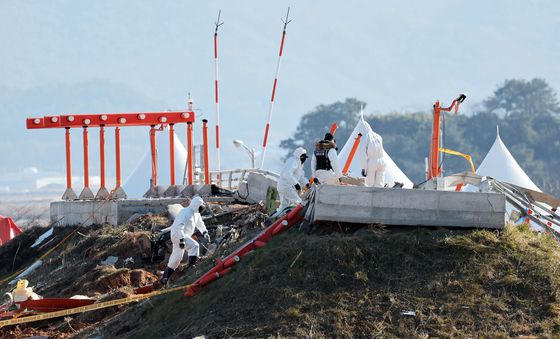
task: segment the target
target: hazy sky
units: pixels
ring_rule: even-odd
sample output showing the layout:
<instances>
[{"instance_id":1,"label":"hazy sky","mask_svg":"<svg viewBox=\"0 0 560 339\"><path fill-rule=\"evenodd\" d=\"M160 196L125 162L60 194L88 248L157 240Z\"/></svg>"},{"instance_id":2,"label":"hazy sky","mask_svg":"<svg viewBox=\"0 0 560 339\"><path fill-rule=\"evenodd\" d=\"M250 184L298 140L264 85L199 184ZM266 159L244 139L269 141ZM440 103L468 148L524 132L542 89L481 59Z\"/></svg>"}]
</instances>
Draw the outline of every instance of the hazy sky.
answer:
<instances>
[{"instance_id":1,"label":"hazy sky","mask_svg":"<svg viewBox=\"0 0 560 339\"><path fill-rule=\"evenodd\" d=\"M0 87L23 89L63 84L69 86L94 80L116 83L141 93L160 106L145 109L185 108L186 93L191 91L200 114L214 124L212 39L214 22L219 8L225 23L220 29L220 58L221 120L226 167L246 166L244 156L231 146L231 139L238 138L257 148L261 146L282 28L281 18L290 5L292 22L288 27L284 58L282 63L270 138L271 148L269 165L276 169L279 165L278 142L293 132L301 116L317 105L355 97L368 103L367 113L428 110L435 99L440 98L446 102L462 91L468 94L466 113L491 93L505 79L543 77L556 89L560 90L560 48L558 42L560 27L560 2L556 1L316 1L118 1L112 0L88 2L66 1L4 1L0 1ZM72 107L59 106L72 111Z\"/></svg>"}]
</instances>

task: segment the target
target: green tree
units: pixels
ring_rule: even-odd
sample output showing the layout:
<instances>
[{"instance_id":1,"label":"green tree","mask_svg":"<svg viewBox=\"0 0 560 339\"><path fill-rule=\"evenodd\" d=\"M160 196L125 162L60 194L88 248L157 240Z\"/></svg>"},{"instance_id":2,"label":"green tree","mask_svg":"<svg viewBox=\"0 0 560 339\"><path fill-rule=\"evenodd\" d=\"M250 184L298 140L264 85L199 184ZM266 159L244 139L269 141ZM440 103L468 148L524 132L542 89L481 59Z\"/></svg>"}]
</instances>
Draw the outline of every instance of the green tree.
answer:
<instances>
[{"instance_id":1,"label":"green tree","mask_svg":"<svg viewBox=\"0 0 560 339\"><path fill-rule=\"evenodd\" d=\"M457 115L445 114L444 147L471 155L475 166L478 167L496 139L496 126L500 127L501 138L525 172L542 190L560 198L560 179L558 172L560 161L558 154L560 147L560 114L555 91L548 86L544 80L536 79L531 81L517 80L508 80L490 97L484 103L487 109L473 115ZM420 113L366 115L365 119L369 122L373 129L383 137L385 149L394 161L413 182L418 183L425 179L424 166L424 159L428 156L432 122L432 113ZM303 146L311 153L315 141L321 138L334 121L340 124L335 136L340 148L346 143L359 117L360 107L366 104L354 98L328 105L319 105L311 112L303 116L293 137L282 141L280 146L286 149L289 155L297 146ZM442 155L445 175L469 170L470 166L463 158L449 155ZM513 95L514 89L524 93L520 100L520 95ZM492 103L496 103L493 107L502 107L488 110ZM521 91L520 86L526 89ZM547 109L536 110L543 107Z\"/></svg>"},{"instance_id":2,"label":"green tree","mask_svg":"<svg viewBox=\"0 0 560 339\"><path fill-rule=\"evenodd\" d=\"M506 119L511 115L518 115L527 118L532 118L536 116L548 114L560 114L560 106L555 92L544 79L535 78L530 81L519 79L513 79L507 80L495 90L493 95L484 101L483 104L486 112L492 113L503 114Z\"/></svg>"}]
</instances>

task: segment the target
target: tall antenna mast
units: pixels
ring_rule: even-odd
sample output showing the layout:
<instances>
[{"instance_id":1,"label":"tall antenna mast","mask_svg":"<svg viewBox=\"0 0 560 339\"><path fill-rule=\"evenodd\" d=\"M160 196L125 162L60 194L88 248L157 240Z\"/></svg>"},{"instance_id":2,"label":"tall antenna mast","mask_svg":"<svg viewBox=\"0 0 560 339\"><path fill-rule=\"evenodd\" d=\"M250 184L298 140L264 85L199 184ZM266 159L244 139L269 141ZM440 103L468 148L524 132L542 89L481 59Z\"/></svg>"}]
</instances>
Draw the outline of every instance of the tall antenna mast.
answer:
<instances>
[{"instance_id":1,"label":"tall antenna mast","mask_svg":"<svg viewBox=\"0 0 560 339\"><path fill-rule=\"evenodd\" d=\"M217 21L215 22L214 45L215 86L215 99L216 121L216 151L217 177L217 185L221 188L221 178L220 145L220 139L219 126L220 120L219 101L218 78L218 30L221 25L223 25L223 22L220 22L221 10L219 10Z\"/></svg>"},{"instance_id":2,"label":"tall antenna mast","mask_svg":"<svg viewBox=\"0 0 560 339\"><path fill-rule=\"evenodd\" d=\"M265 129L265 132L263 144L263 148L260 167L258 167L262 169L264 165L265 154L266 150L268 136L274 104L275 92L277 85L279 71L286 33L286 29L287 25L292 21L289 18L289 14L290 8L288 7L287 13L285 19L281 19L284 24L280 48L279 55L277 63L275 77L272 90L272 93L267 122Z\"/></svg>"}]
</instances>

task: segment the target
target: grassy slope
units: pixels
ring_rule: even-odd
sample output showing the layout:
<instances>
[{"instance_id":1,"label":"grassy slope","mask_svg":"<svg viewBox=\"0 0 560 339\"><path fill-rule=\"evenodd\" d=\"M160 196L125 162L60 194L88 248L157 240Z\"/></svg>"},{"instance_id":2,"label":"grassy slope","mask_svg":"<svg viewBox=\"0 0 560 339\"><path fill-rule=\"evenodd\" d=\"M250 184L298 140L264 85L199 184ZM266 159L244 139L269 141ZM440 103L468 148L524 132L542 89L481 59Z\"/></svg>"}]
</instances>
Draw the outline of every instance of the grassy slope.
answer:
<instances>
[{"instance_id":1,"label":"grassy slope","mask_svg":"<svg viewBox=\"0 0 560 339\"><path fill-rule=\"evenodd\" d=\"M501 337L534 334L545 336L560 335L560 311L559 292L560 246L548 236L534 234L525 227L508 226L504 231L466 230L395 229L383 232L365 228L351 235L335 234L325 236L309 235L293 230L281 236L239 264L231 274L206 288L198 295L186 302L179 293L155 299L132 308L98 331L108 337L166 337L171 336L190 337L203 334L209 337L227 336L348 337L396 336L401 337L442 336L470 337L477 336ZM402 311L416 311L416 316L401 315ZM301 249L303 254L290 266Z\"/></svg>"}]
</instances>

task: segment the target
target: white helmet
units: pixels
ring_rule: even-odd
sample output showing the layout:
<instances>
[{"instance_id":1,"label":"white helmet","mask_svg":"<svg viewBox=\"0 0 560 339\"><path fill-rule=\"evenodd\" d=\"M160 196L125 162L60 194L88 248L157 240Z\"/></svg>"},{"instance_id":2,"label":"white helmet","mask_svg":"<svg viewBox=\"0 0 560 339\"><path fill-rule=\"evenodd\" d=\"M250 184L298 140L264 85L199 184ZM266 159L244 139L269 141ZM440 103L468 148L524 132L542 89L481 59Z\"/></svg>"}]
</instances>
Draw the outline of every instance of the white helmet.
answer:
<instances>
[{"instance_id":1,"label":"white helmet","mask_svg":"<svg viewBox=\"0 0 560 339\"><path fill-rule=\"evenodd\" d=\"M195 212L198 212L199 208L204 205L204 203L203 199L199 196L194 196L196 197L193 197L189 205Z\"/></svg>"},{"instance_id":2,"label":"white helmet","mask_svg":"<svg viewBox=\"0 0 560 339\"><path fill-rule=\"evenodd\" d=\"M294 150L293 155L298 158L302 155L307 153L305 149L301 147L299 147Z\"/></svg>"}]
</instances>

